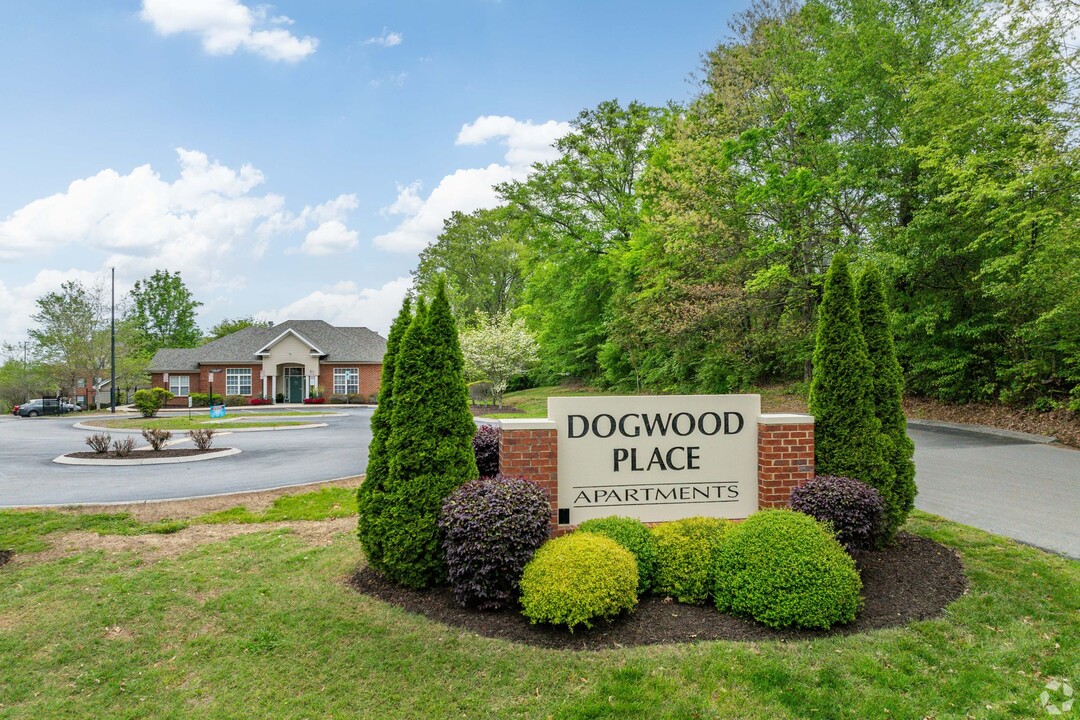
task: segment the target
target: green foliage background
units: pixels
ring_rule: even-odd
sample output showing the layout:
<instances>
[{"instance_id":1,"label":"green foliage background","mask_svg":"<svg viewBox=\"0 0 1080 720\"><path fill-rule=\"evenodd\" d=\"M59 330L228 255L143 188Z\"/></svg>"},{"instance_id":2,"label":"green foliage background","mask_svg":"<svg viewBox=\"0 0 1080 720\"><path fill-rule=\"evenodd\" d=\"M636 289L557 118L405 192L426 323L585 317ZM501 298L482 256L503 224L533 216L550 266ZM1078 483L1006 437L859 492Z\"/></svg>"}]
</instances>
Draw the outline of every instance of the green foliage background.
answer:
<instances>
[{"instance_id":1,"label":"green foliage background","mask_svg":"<svg viewBox=\"0 0 1080 720\"><path fill-rule=\"evenodd\" d=\"M825 274L834 255L846 251L855 269L877 265L892 317L896 354L909 391L949 401L988 400L1080 408L1080 168L1076 48L1068 43L1070 7L1060 0L1038 13L1024 0L998 4L983 0L914 5L904 0L813 0L803 3L755 2L732 22L731 34L703 57L698 95L682 107L660 108L606 101L581 113L557 144L561 158L535 166L527 179L498 187L505 204L493 211L453 219L416 274L422 286L447 269L452 294L471 310L486 303L525 318L541 344L537 382L576 377L621 390L724 392L767 381L809 381ZM482 298L464 277L469 267L485 267L495 242L509 248L497 277L513 279Z\"/></svg>"}]
</instances>

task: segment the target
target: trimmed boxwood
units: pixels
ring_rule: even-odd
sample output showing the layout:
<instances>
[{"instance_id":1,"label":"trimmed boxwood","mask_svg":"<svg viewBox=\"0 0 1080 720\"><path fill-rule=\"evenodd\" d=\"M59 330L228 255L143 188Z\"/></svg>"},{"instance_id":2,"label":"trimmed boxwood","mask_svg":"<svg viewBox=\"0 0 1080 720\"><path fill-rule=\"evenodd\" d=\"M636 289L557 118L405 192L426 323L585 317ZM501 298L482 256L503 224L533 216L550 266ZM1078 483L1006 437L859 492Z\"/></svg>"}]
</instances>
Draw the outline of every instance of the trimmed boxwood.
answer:
<instances>
[{"instance_id":1,"label":"trimmed boxwood","mask_svg":"<svg viewBox=\"0 0 1080 720\"><path fill-rule=\"evenodd\" d=\"M636 607L638 578L636 561L631 553L610 538L595 533L575 532L546 542L526 566L520 583L522 612L532 622L567 626L572 631L577 626L592 627L594 620L611 618Z\"/></svg>"},{"instance_id":2,"label":"trimmed boxwood","mask_svg":"<svg viewBox=\"0 0 1080 720\"><path fill-rule=\"evenodd\" d=\"M748 616L772 628L796 627L825 629L852 621L861 606L861 580L852 559L834 537L829 527L807 515L786 509L760 511L731 529L721 546L715 572L714 598L718 609Z\"/></svg>"},{"instance_id":3,"label":"trimmed boxwood","mask_svg":"<svg viewBox=\"0 0 1080 720\"><path fill-rule=\"evenodd\" d=\"M638 566L639 581L637 591L639 595L651 591L655 582L657 562L657 553L656 540L649 528L639 520L627 517L613 516L588 520L580 524L578 531L602 534L617 542L634 556Z\"/></svg>"},{"instance_id":4,"label":"trimmed boxwood","mask_svg":"<svg viewBox=\"0 0 1080 720\"><path fill-rule=\"evenodd\" d=\"M546 492L536 484L523 478L497 476L482 478L466 483L450 494L443 504L439 522L449 579L454 596L464 606L474 606L483 610L506 607L518 599L520 578L526 564L548 537L551 508Z\"/></svg>"},{"instance_id":5,"label":"trimmed boxwood","mask_svg":"<svg viewBox=\"0 0 1080 720\"><path fill-rule=\"evenodd\" d=\"M704 604L709 597L717 554L731 523L723 519L704 517L692 517L662 524L652 529L657 549L657 565L654 592L659 595L668 596L679 602L690 604Z\"/></svg>"},{"instance_id":6,"label":"trimmed boxwood","mask_svg":"<svg viewBox=\"0 0 1080 720\"><path fill-rule=\"evenodd\" d=\"M885 540L885 502L879 490L854 479L836 476L817 476L792 492L790 502L791 508L830 525L835 533L838 541L850 551L875 548Z\"/></svg>"}]
</instances>

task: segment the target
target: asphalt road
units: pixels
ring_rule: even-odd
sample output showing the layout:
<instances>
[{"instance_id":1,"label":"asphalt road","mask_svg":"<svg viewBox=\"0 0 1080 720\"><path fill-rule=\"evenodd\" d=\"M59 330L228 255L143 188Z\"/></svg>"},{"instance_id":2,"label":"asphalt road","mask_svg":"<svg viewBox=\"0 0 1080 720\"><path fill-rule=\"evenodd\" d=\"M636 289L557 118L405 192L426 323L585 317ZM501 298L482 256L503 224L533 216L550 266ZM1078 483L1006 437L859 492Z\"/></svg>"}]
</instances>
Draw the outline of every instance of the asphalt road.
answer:
<instances>
[{"instance_id":1,"label":"asphalt road","mask_svg":"<svg viewBox=\"0 0 1080 720\"><path fill-rule=\"evenodd\" d=\"M71 466L52 463L52 459L61 454L87 450L83 440L91 431L73 428L75 418L18 418L0 415L0 507L11 506L83 504L156 500L251 491L360 475L366 466L372 408L346 408L343 416L312 418L311 422L327 423L325 428L282 431L218 433L213 446L241 448L242 454L210 461L150 466L116 467Z\"/></svg>"},{"instance_id":2,"label":"asphalt road","mask_svg":"<svg viewBox=\"0 0 1080 720\"><path fill-rule=\"evenodd\" d=\"M214 445L241 448L242 454L212 461L169 465L125 467L65 466L51 462L57 455L81 450L88 431L72 428L73 419L24 419L0 415L0 507L143 501L251 491L358 475L366 468L372 408L344 408L345 415L312 420L328 424L324 429L220 434ZM1018 438L914 424L908 430L916 444L917 508L1074 558L1080 558L1080 451Z\"/></svg>"},{"instance_id":3,"label":"asphalt road","mask_svg":"<svg viewBox=\"0 0 1080 720\"><path fill-rule=\"evenodd\" d=\"M1011 437L939 427L909 425L909 434L915 443L916 481L919 493L916 499L917 508L949 519L1013 538L1021 542L1074 558L1080 558L1080 450Z\"/></svg>"}]
</instances>

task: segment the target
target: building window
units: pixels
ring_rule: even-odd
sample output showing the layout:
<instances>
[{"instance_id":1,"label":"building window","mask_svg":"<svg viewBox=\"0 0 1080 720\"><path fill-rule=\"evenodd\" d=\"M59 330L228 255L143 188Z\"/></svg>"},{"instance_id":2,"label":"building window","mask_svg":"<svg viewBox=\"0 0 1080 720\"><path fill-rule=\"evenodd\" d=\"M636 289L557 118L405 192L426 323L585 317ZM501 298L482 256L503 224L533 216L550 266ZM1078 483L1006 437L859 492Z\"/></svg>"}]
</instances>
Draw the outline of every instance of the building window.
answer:
<instances>
[{"instance_id":1,"label":"building window","mask_svg":"<svg viewBox=\"0 0 1080 720\"><path fill-rule=\"evenodd\" d=\"M226 368L226 395L251 395L252 391L252 372L250 368Z\"/></svg>"},{"instance_id":2,"label":"building window","mask_svg":"<svg viewBox=\"0 0 1080 720\"><path fill-rule=\"evenodd\" d=\"M169 382L169 391L175 396L189 396L189 376L185 375L170 375Z\"/></svg>"},{"instance_id":3,"label":"building window","mask_svg":"<svg viewBox=\"0 0 1080 720\"><path fill-rule=\"evenodd\" d=\"M354 394L359 392L359 369L355 368L334 368L334 394Z\"/></svg>"}]
</instances>

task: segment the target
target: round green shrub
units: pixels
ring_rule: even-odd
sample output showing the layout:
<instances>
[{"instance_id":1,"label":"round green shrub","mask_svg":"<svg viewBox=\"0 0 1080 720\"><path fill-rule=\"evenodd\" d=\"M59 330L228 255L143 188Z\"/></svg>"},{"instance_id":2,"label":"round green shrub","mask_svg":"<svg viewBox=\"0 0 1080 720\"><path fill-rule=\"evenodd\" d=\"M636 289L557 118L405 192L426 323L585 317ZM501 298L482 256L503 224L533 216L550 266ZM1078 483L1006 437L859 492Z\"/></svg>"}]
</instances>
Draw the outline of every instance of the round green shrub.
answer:
<instances>
[{"instance_id":1,"label":"round green shrub","mask_svg":"<svg viewBox=\"0 0 1080 720\"><path fill-rule=\"evenodd\" d=\"M651 529L656 541L657 555L657 567L653 590L656 594L670 597L681 603L694 604L704 604L709 597L717 555L731 523L720 518L692 517L662 524Z\"/></svg>"},{"instance_id":2,"label":"round green shrub","mask_svg":"<svg viewBox=\"0 0 1080 720\"><path fill-rule=\"evenodd\" d=\"M639 579L637 591L639 595L651 591L655 581L657 561L656 540L648 528L639 520L627 517L612 516L588 520L580 524L578 531L596 533L609 537L631 553L637 562Z\"/></svg>"},{"instance_id":3,"label":"round green shrub","mask_svg":"<svg viewBox=\"0 0 1080 720\"><path fill-rule=\"evenodd\" d=\"M861 580L852 559L835 538L827 525L807 515L785 509L760 511L736 526L728 533L720 550L715 577L714 597L718 609L746 615L772 628L794 627L827 629L833 625L852 621L861 606Z\"/></svg>"},{"instance_id":4,"label":"round green shrub","mask_svg":"<svg viewBox=\"0 0 1080 720\"><path fill-rule=\"evenodd\" d=\"M546 542L526 565L520 583L522 612L532 622L565 625L572 631L578 624L590 628L594 619L607 619L634 608L637 603L638 570L632 554L613 540L600 534L575 532Z\"/></svg>"}]
</instances>

